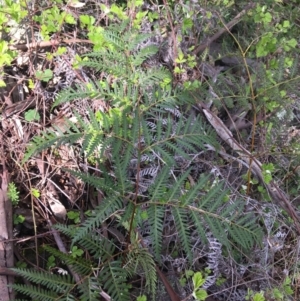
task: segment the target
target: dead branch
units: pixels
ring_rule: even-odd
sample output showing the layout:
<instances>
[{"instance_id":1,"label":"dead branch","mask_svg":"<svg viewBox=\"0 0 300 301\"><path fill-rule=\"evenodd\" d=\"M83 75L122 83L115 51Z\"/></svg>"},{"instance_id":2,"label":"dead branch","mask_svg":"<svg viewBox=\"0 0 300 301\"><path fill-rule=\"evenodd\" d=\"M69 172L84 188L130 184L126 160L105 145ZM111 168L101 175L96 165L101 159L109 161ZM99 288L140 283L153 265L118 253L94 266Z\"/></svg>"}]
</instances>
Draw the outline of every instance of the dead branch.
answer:
<instances>
[{"instance_id":1,"label":"dead branch","mask_svg":"<svg viewBox=\"0 0 300 301\"><path fill-rule=\"evenodd\" d=\"M256 4L254 3L249 3L241 12L234 17L234 19L227 23L225 27L221 29L214 35L206 41L198 46L193 52L194 55L196 55L200 52L204 50L213 42L219 38L219 37L230 29L239 22L242 17L251 9L255 7Z\"/></svg>"},{"instance_id":2,"label":"dead branch","mask_svg":"<svg viewBox=\"0 0 300 301\"><path fill-rule=\"evenodd\" d=\"M282 208L287 211L290 216L294 221L298 234L300 234L300 226L299 224L300 220L294 208L288 199L285 194L278 186L274 181L268 184L264 181L261 168L262 166L261 162L252 156L250 152L237 142L234 138L231 132L225 125L221 119L214 114L209 110L203 108L203 112L209 122L214 128L221 139L229 145L234 151L238 153L241 159L248 165L251 172L258 178L262 185L264 185L268 191L274 202Z\"/></svg>"},{"instance_id":3,"label":"dead branch","mask_svg":"<svg viewBox=\"0 0 300 301\"><path fill-rule=\"evenodd\" d=\"M11 50L19 50L26 51L30 49L36 49L54 46L59 46L57 45L63 44L86 43L93 44L93 42L89 40L73 39L64 39L62 40L57 40L45 41L37 42L26 44L21 44L11 45L8 47L10 51Z\"/></svg>"}]
</instances>

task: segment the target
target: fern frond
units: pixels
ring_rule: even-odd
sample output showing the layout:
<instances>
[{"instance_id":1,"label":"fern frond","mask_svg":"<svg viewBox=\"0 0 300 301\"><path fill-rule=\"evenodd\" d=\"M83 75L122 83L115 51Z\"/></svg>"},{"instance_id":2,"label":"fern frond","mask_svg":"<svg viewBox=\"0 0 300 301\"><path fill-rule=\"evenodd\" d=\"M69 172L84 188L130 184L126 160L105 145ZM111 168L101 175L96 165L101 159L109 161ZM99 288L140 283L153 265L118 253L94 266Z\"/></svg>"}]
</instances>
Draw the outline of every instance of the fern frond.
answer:
<instances>
[{"instance_id":1,"label":"fern frond","mask_svg":"<svg viewBox=\"0 0 300 301\"><path fill-rule=\"evenodd\" d=\"M68 254L63 253L49 246L45 245L44 248L46 251L63 261L68 265L72 266L72 269L77 273L81 275L88 275L91 273L92 269L91 270L92 264L88 260L80 258L74 258Z\"/></svg>"},{"instance_id":2,"label":"fern frond","mask_svg":"<svg viewBox=\"0 0 300 301\"><path fill-rule=\"evenodd\" d=\"M190 238L190 236L187 217L188 215L186 210L182 208L174 207L172 207L172 215L173 213L176 229L177 229L179 238L184 250L186 253L189 260L192 261L192 248Z\"/></svg>"},{"instance_id":3,"label":"fern frond","mask_svg":"<svg viewBox=\"0 0 300 301\"><path fill-rule=\"evenodd\" d=\"M32 270L26 269L21 269L13 268L15 269L11 269L26 279L34 283L43 285L44 286L52 291L59 293L62 293L69 290L74 286L74 282L72 281L70 276L68 274L67 276L50 274L46 272Z\"/></svg>"},{"instance_id":4,"label":"fern frond","mask_svg":"<svg viewBox=\"0 0 300 301\"><path fill-rule=\"evenodd\" d=\"M147 249L135 248L128 253L124 267L130 275L135 275L137 274L141 276L145 279L146 285L145 287L149 293L153 296L155 296L157 277L155 265L153 258Z\"/></svg>"},{"instance_id":5,"label":"fern frond","mask_svg":"<svg viewBox=\"0 0 300 301\"><path fill-rule=\"evenodd\" d=\"M129 51L136 52L136 49L140 49L143 43L153 37L153 34L149 33L145 33L139 34L141 33L135 34L137 33L131 34L133 33L128 33L128 38L125 39L129 42L127 45ZM147 47L142 48L143 49Z\"/></svg>"},{"instance_id":6,"label":"fern frond","mask_svg":"<svg viewBox=\"0 0 300 301\"><path fill-rule=\"evenodd\" d=\"M78 300L74 295L67 293L63 294L65 295L59 297L59 301L74 301Z\"/></svg>"},{"instance_id":7,"label":"fern frond","mask_svg":"<svg viewBox=\"0 0 300 301\"><path fill-rule=\"evenodd\" d=\"M189 160L189 152L194 153L199 152L199 148L205 148L205 144L216 145L215 135L212 132L210 128L204 125L199 118L195 120L191 117L186 120L182 118L176 123L175 131L173 131L172 122L172 118L169 116L165 126L163 120L158 120L156 123L156 134L154 142L144 148L142 154L154 152L161 155L162 160L171 165L174 160L174 155L179 155L188 160ZM149 141L149 137L153 136L152 129L147 129L143 125L143 132Z\"/></svg>"},{"instance_id":8,"label":"fern frond","mask_svg":"<svg viewBox=\"0 0 300 301\"><path fill-rule=\"evenodd\" d=\"M230 233L230 237L236 245L245 249L250 249L254 244L259 242L262 235L262 231L257 225L256 217L251 213L243 215L240 214L237 209L242 210L243 206L242 202L236 200L234 204L227 204L226 210L223 212L217 209L221 208L225 205L221 205L223 198L218 198L214 199L214 202L218 202L219 206L213 206L216 208L210 208L208 207L204 210L199 208L206 208L202 206L202 201L200 201L197 207L192 206L188 206L189 211L196 211L190 215L202 237L204 236L202 227L206 225L213 234L221 243L229 248L231 248L229 237Z\"/></svg>"},{"instance_id":9,"label":"fern frond","mask_svg":"<svg viewBox=\"0 0 300 301\"><path fill-rule=\"evenodd\" d=\"M123 208L124 202L123 204L123 199L120 197L111 197L104 200L103 201L99 206L95 208L95 212L92 216L87 219L81 227L79 227L73 239L73 243L81 239L93 230L98 227L108 218L115 212L120 209Z\"/></svg>"},{"instance_id":10,"label":"fern frond","mask_svg":"<svg viewBox=\"0 0 300 301\"><path fill-rule=\"evenodd\" d=\"M63 144L71 143L71 144L75 143L82 138L82 132L75 126L73 126L72 131L74 128L75 132L75 133L68 130L67 133L62 133L60 129L56 128L60 135L59 135L52 130L47 130L40 135L42 136L35 136L32 141L27 148L26 153L23 158L23 162L27 161L30 157L37 153L42 151L52 146L52 145L56 145L58 147Z\"/></svg>"},{"instance_id":11,"label":"fern frond","mask_svg":"<svg viewBox=\"0 0 300 301\"><path fill-rule=\"evenodd\" d=\"M133 65L137 67L141 66L144 61L154 55L158 52L158 47L154 45L149 45L143 48L135 54L133 56L132 61Z\"/></svg>"},{"instance_id":12,"label":"fern frond","mask_svg":"<svg viewBox=\"0 0 300 301\"><path fill-rule=\"evenodd\" d=\"M201 197L197 200L197 204L199 204L199 208L210 212L214 212L215 209L218 208L223 205L223 201L227 193L227 191L223 189L223 185L221 182L220 184L213 186L215 187L210 187L210 189L206 189L205 196ZM191 187L192 190L197 188L198 184L196 187ZM199 182L199 187L204 187L200 185L200 183ZM208 182L207 183L208 185L212 185Z\"/></svg>"},{"instance_id":13,"label":"fern frond","mask_svg":"<svg viewBox=\"0 0 300 301\"><path fill-rule=\"evenodd\" d=\"M168 200L167 194L167 188L169 185L169 181L170 167L171 166L167 165L163 167L163 168L158 174L155 179L153 184L149 187L149 201L152 202L160 201L165 202Z\"/></svg>"},{"instance_id":14,"label":"fern frond","mask_svg":"<svg viewBox=\"0 0 300 301\"><path fill-rule=\"evenodd\" d=\"M105 291L111 296L112 300L121 301L125 301L130 300L129 291L130 287L127 283L127 274L126 270L122 266L122 261L115 261L105 265L99 274L99 279L100 283L102 283L104 291Z\"/></svg>"},{"instance_id":15,"label":"fern frond","mask_svg":"<svg viewBox=\"0 0 300 301\"><path fill-rule=\"evenodd\" d=\"M231 225L227 225L229 239L233 241L238 247L240 246L249 251L255 244L260 244L263 234L263 233L257 226L257 218L251 213L243 215L242 212L239 217L235 219L235 220Z\"/></svg>"},{"instance_id":16,"label":"fern frond","mask_svg":"<svg viewBox=\"0 0 300 301\"><path fill-rule=\"evenodd\" d=\"M207 244L208 242L206 235L207 230L206 225L204 221L203 217L200 216L199 212L193 210L189 210L189 215L191 219L192 224L195 226L197 233L200 237L203 244Z\"/></svg>"},{"instance_id":17,"label":"fern frond","mask_svg":"<svg viewBox=\"0 0 300 301\"><path fill-rule=\"evenodd\" d=\"M190 173L190 169L188 169L179 177L175 179L173 185L170 185L169 191L166 197L168 197L166 199L167 203L174 204L175 206L180 204L184 198L185 195L183 189L185 183Z\"/></svg>"},{"instance_id":18,"label":"fern frond","mask_svg":"<svg viewBox=\"0 0 300 301\"><path fill-rule=\"evenodd\" d=\"M156 85L163 81L167 79L167 80L171 81L171 75L169 71L167 69L163 68L158 69L152 68L151 69L147 69L145 72L141 72L137 78L138 82L138 84L142 87L148 87L152 85Z\"/></svg>"},{"instance_id":19,"label":"fern frond","mask_svg":"<svg viewBox=\"0 0 300 301\"><path fill-rule=\"evenodd\" d=\"M78 285L78 289L80 294L80 301L85 301L98 300L100 295L101 289L101 287L97 277L92 276L90 277L85 277L83 281Z\"/></svg>"},{"instance_id":20,"label":"fern frond","mask_svg":"<svg viewBox=\"0 0 300 301\"><path fill-rule=\"evenodd\" d=\"M178 231L181 240L185 246L185 250L188 251L188 233L181 230L187 229L185 217L189 215L204 243L207 242L206 233L208 228L219 241L224 245L230 248L229 237L237 245L249 250L255 243L259 242L262 234L260 229L256 225L256 218L252 213L243 214L244 207L242 202L237 200L232 203L224 204L223 200L228 192L222 188L222 184L213 187L203 196L199 197L199 191L205 189L209 180L209 176L202 177L197 184L193 186L187 191L183 190L184 184L189 174L189 170L180 177L175 182L169 192L165 193L165 199L167 204L172 204L172 210L175 210L174 216L176 224L179 228ZM150 235L155 238L155 234ZM184 211L178 211L179 209Z\"/></svg>"},{"instance_id":21,"label":"fern frond","mask_svg":"<svg viewBox=\"0 0 300 301\"><path fill-rule=\"evenodd\" d=\"M103 174L103 178L95 177L95 176L76 171L68 169L64 169L64 170L69 172L73 175L86 182L87 183L100 190L111 196L111 197L117 195L118 197L121 193L117 190L113 188L113 187L115 183L115 178L113 175L109 175L105 173ZM104 167L103 169L101 170L106 171ZM129 189L131 186L127 188Z\"/></svg>"},{"instance_id":22,"label":"fern frond","mask_svg":"<svg viewBox=\"0 0 300 301\"><path fill-rule=\"evenodd\" d=\"M52 109L59 105L60 105L64 103L87 98L94 94L91 93L94 92L94 90L90 91L92 90L87 89L86 85L82 84L78 85L74 85L76 86L73 88L72 87L65 89L58 94L55 101L52 106ZM88 83L91 85L92 85L92 83ZM97 97L97 95L94 96Z\"/></svg>"},{"instance_id":23,"label":"fern frond","mask_svg":"<svg viewBox=\"0 0 300 301\"><path fill-rule=\"evenodd\" d=\"M93 68L97 72L103 72L107 73L116 78L128 78L129 74L128 65L128 58L124 55L116 55L115 51L104 49L102 49L98 52L85 55L91 59L81 64L86 67Z\"/></svg>"},{"instance_id":24,"label":"fern frond","mask_svg":"<svg viewBox=\"0 0 300 301\"><path fill-rule=\"evenodd\" d=\"M110 30L105 30L103 33L104 36L106 41L110 46L109 48L111 48L111 46L116 50L123 50L124 52L126 45L125 47L125 42L123 38L121 36L120 32L114 31L112 27Z\"/></svg>"},{"instance_id":25,"label":"fern frond","mask_svg":"<svg viewBox=\"0 0 300 301\"><path fill-rule=\"evenodd\" d=\"M31 297L32 300L47 301L52 301L57 300L58 296L57 294L52 291L47 290L40 288L37 286L31 286L19 284L13 284L12 286L15 291L23 294L27 296Z\"/></svg>"},{"instance_id":26,"label":"fern frond","mask_svg":"<svg viewBox=\"0 0 300 301\"><path fill-rule=\"evenodd\" d=\"M110 259L112 253L113 255L114 253L115 247L114 243L110 240L104 237L97 234L90 234L80 240L80 246L81 246L87 250L94 258L98 260L100 257L102 262L106 262L105 261Z\"/></svg>"},{"instance_id":27,"label":"fern frond","mask_svg":"<svg viewBox=\"0 0 300 301\"><path fill-rule=\"evenodd\" d=\"M163 223L164 219L165 207L163 206L156 205L150 204L148 210L147 208L148 217L148 221L151 226L150 229L150 236L152 244L152 249L154 253L155 258L159 263L161 260L160 256L161 256L162 245Z\"/></svg>"},{"instance_id":28,"label":"fern frond","mask_svg":"<svg viewBox=\"0 0 300 301\"><path fill-rule=\"evenodd\" d=\"M59 105L64 103L88 98L93 99L98 99L100 98L110 103L115 104L121 104L125 101L131 100L134 101L136 96L136 90L132 87L125 90L123 80L119 81L114 81L113 86L107 78L106 80L93 82L83 83L75 85L75 89L71 87L66 89L59 93L53 105L52 104L52 109ZM91 61L88 63L90 67L94 67L99 63ZM126 74L128 78L128 71ZM128 86L131 83L127 83Z\"/></svg>"},{"instance_id":29,"label":"fern frond","mask_svg":"<svg viewBox=\"0 0 300 301\"><path fill-rule=\"evenodd\" d=\"M218 218L219 216L217 215L212 217L208 214L204 214L203 218L205 222L215 238L219 240L222 244L228 247L230 247L227 237L227 233L226 228Z\"/></svg>"},{"instance_id":30,"label":"fern frond","mask_svg":"<svg viewBox=\"0 0 300 301\"><path fill-rule=\"evenodd\" d=\"M180 203L184 206L197 203L200 201L201 203L201 209L203 205L202 202L202 198L199 197L199 192L205 190L205 186L206 188L209 182L210 184L210 175L203 175L205 176L201 176L197 183L188 189L180 198ZM185 181L189 181L188 177L190 173L186 173L182 175L182 176ZM219 186L218 188L214 189L212 189L214 193L218 193L219 194L218 190L223 186ZM184 183L184 180L180 182ZM207 194L204 198L206 199Z\"/></svg>"},{"instance_id":31,"label":"fern frond","mask_svg":"<svg viewBox=\"0 0 300 301\"><path fill-rule=\"evenodd\" d=\"M65 235L69 237L69 238L73 237L74 233L75 234L77 227L78 226L73 225L57 224L56 223L53 227L61 232Z\"/></svg>"},{"instance_id":32,"label":"fern frond","mask_svg":"<svg viewBox=\"0 0 300 301\"><path fill-rule=\"evenodd\" d=\"M117 152L116 156L113 155L114 162L116 167L114 173L118 181L120 193L124 195L129 192L132 188L132 184L128 178L128 170L129 160L132 155L133 151L133 149L131 146L127 145L126 149L124 150L124 143L120 140L118 140L114 145L114 149L113 153ZM119 155L124 151L126 151L125 152L124 157Z\"/></svg>"}]
</instances>

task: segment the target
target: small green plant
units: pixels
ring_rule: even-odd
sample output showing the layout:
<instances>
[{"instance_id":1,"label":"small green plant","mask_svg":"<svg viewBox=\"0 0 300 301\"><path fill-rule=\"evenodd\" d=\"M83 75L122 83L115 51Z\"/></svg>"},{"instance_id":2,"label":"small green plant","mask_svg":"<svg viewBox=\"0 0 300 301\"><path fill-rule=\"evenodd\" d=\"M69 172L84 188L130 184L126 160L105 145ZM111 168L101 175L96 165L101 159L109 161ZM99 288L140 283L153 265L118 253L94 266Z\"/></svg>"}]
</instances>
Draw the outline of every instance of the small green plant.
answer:
<instances>
[{"instance_id":1,"label":"small green plant","mask_svg":"<svg viewBox=\"0 0 300 301\"><path fill-rule=\"evenodd\" d=\"M37 79L42 81L47 82L53 77L53 72L49 69L44 70L46 71L37 71L36 74L35 73Z\"/></svg>"},{"instance_id":2,"label":"small green plant","mask_svg":"<svg viewBox=\"0 0 300 301\"><path fill-rule=\"evenodd\" d=\"M31 109L25 112L25 119L27 122L38 121L40 120L40 116L39 112L35 109Z\"/></svg>"},{"instance_id":3,"label":"small green plant","mask_svg":"<svg viewBox=\"0 0 300 301\"><path fill-rule=\"evenodd\" d=\"M18 215L14 214L13 217L13 224L16 225L21 224L25 221L25 217L21 215Z\"/></svg>"},{"instance_id":4,"label":"small green plant","mask_svg":"<svg viewBox=\"0 0 300 301\"><path fill-rule=\"evenodd\" d=\"M190 278L191 277L194 275L194 271L190 270L186 270L182 276L181 277L179 281L180 281L181 286L185 286L187 282Z\"/></svg>"},{"instance_id":5,"label":"small green plant","mask_svg":"<svg viewBox=\"0 0 300 301\"><path fill-rule=\"evenodd\" d=\"M61 31L62 27L66 24L76 24L76 21L74 17L70 14L65 11L61 11L56 5L54 5L50 8L42 11L43 12L39 15L34 16L34 20L39 23L41 24L41 34L45 40L50 40L51 33L55 33Z\"/></svg>"},{"instance_id":6,"label":"small green plant","mask_svg":"<svg viewBox=\"0 0 300 301\"><path fill-rule=\"evenodd\" d=\"M291 284L292 282L290 277L286 277L284 280L284 281L280 288L274 288L271 293L272 293L272 295L275 299L276 300L281 301L286 300L287 296L289 296L293 294L294 292L291 286Z\"/></svg>"},{"instance_id":7,"label":"small green plant","mask_svg":"<svg viewBox=\"0 0 300 301\"><path fill-rule=\"evenodd\" d=\"M31 189L31 193L35 198L39 198L40 196L40 191L37 189L33 188Z\"/></svg>"},{"instance_id":8,"label":"small green plant","mask_svg":"<svg viewBox=\"0 0 300 301\"><path fill-rule=\"evenodd\" d=\"M0 30L6 33L13 39L13 33L17 32L17 28L21 22L27 15L28 13L26 9L26 4L24 0L18 1L7 0L1 2L0 21ZM17 57L17 52L9 50L9 42L4 40L1 36L0 47L0 87L6 86L6 85L3 79L4 74L3 67L11 65L11 62Z\"/></svg>"},{"instance_id":9,"label":"small green plant","mask_svg":"<svg viewBox=\"0 0 300 301\"><path fill-rule=\"evenodd\" d=\"M52 268L56 266L56 260L54 256L52 255L48 257L47 264L47 270L51 270Z\"/></svg>"},{"instance_id":10,"label":"small green plant","mask_svg":"<svg viewBox=\"0 0 300 301\"><path fill-rule=\"evenodd\" d=\"M80 213L76 211L69 211L67 214L68 219L72 220L75 224L78 224L80 221Z\"/></svg>"},{"instance_id":11,"label":"small green plant","mask_svg":"<svg viewBox=\"0 0 300 301\"><path fill-rule=\"evenodd\" d=\"M179 74L185 72L185 69L183 68L183 64L187 62L187 60L184 56L183 52L181 51L180 51L176 60L175 59L176 64L179 64L175 67L174 72L175 73Z\"/></svg>"},{"instance_id":12,"label":"small green plant","mask_svg":"<svg viewBox=\"0 0 300 301\"><path fill-rule=\"evenodd\" d=\"M179 74L182 73L186 72L186 68L194 68L197 64L196 56L194 55L187 54L186 56L180 51L176 60L175 61L178 65L175 67L174 72ZM193 50L193 48L189 49L192 50Z\"/></svg>"},{"instance_id":13,"label":"small green plant","mask_svg":"<svg viewBox=\"0 0 300 301\"><path fill-rule=\"evenodd\" d=\"M92 28L92 27L95 22L95 18L92 16L86 15L82 15L79 17L80 23L81 21L81 26L84 27L86 26L88 29Z\"/></svg>"},{"instance_id":14,"label":"small green plant","mask_svg":"<svg viewBox=\"0 0 300 301\"><path fill-rule=\"evenodd\" d=\"M226 282L226 278L222 277L218 277L216 281L216 285L219 286L220 286Z\"/></svg>"},{"instance_id":15,"label":"small green plant","mask_svg":"<svg viewBox=\"0 0 300 301\"><path fill-rule=\"evenodd\" d=\"M270 163L268 164L262 164L262 172L263 178L267 185L268 184L272 181L272 171L273 173L275 168L273 164L274 163Z\"/></svg>"},{"instance_id":16,"label":"small green plant","mask_svg":"<svg viewBox=\"0 0 300 301\"><path fill-rule=\"evenodd\" d=\"M18 191L16 186L15 183L12 182L8 184L8 189L7 193L8 197L11 201L14 206L18 205L19 201L19 191Z\"/></svg>"},{"instance_id":17,"label":"small green plant","mask_svg":"<svg viewBox=\"0 0 300 301\"><path fill-rule=\"evenodd\" d=\"M81 257L84 252L83 250L78 248L77 246L73 246L70 252L72 257L74 258L79 257Z\"/></svg>"},{"instance_id":18,"label":"small green plant","mask_svg":"<svg viewBox=\"0 0 300 301\"><path fill-rule=\"evenodd\" d=\"M23 261L17 261L16 263L16 267L19 268L27 268L27 263Z\"/></svg>"},{"instance_id":19,"label":"small green plant","mask_svg":"<svg viewBox=\"0 0 300 301\"><path fill-rule=\"evenodd\" d=\"M203 276L201 272L196 272L193 276L192 280L193 282L193 297L197 300L205 300L207 297L207 292L203 289L201 287L205 282L205 278L203 278Z\"/></svg>"},{"instance_id":20,"label":"small green plant","mask_svg":"<svg viewBox=\"0 0 300 301\"><path fill-rule=\"evenodd\" d=\"M4 66L8 66L12 64L11 63L16 56L16 53L8 49L8 43L5 41L0 41L0 66L1 70ZM0 87L6 86L5 85L4 80L0 79ZM0 75L3 75L2 71Z\"/></svg>"},{"instance_id":21,"label":"small green plant","mask_svg":"<svg viewBox=\"0 0 300 301\"><path fill-rule=\"evenodd\" d=\"M256 293L251 290L248 290L248 293L244 300L251 301L264 301L269 300L265 298L269 295L272 300L280 301L287 300L287 296L293 295L294 291L291 286L292 281L290 277L285 277L284 281L280 287L276 287L270 290L268 289L265 293L264 291L258 292Z\"/></svg>"},{"instance_id":22,"label":"small green plant","mask_svg":"<svg viewBox=\"0 0 300 301\"><path fill-rule=\"evenodd\" d=\"M248 290L248 293L246 297L245 296L245 300L250 301L266 301L265 297L264 296L264 292L255 293L251 290Z\"/></svg>"}]
</instances>

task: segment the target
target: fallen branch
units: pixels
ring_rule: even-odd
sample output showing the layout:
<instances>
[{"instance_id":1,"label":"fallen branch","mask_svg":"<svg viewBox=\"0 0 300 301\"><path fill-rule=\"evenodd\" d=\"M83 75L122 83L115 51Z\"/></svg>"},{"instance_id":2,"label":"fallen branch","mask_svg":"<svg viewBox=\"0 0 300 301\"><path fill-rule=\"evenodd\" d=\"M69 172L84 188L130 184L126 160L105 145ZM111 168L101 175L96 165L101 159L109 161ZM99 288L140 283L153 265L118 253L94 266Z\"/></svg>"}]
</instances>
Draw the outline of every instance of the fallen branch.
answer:
<instances>
[{"instance_id":1,"label":"fallen branch","mask_svg":"<svg viewBox=\"0 0 300 301\"><path fill-rule=\"evenodd\" d=\"M274 202L282 208L287 211L290 216L294 221L298 233L300 236L300 226L299 224L300 220L295 210L283 191L282 191L274 181L270 182L269 184L265 183L262 173L261 169L262 165L260 161L253 157L251 153L237 142L234 138L231 132L225 125L220 118L219 118L208 109L202 108L203 112L210 123L213 126L220 138L230 146L232 150L236 151L240 156L241 160L242 160L246 163L253 174L258 178L262 185L264 185L268 191Z\"/></svg>"},{"instance_id":2,"label":"fallen branch","mask_svg":"<svg viewBox=\"0 0 300 301\"><path fill-rule=\"evenodd\" d=\"M219 38L219 37L230 29L239 22L242 17L251 9L255 7L256 3L249 3L241 12L234 17L235 18L228 23L227 23L225 27L221 29L214 35L205 42L199 45L193 52L194 55L196 55L200 52L204 50L213 42Z\"/></svg>"},{"instance_id":3,"label":"fallen branch","mask_svg":"<svg viewBox=\"0 0 300 301\"><path fill-rule=\"evenodd\" d=\"M9 48L8 46L9 50L19 50L26 51L30 49L37 49L46 47L57 46L64 43L67 44L82 43L86 43L93 44L93 42L89 40L73 39L64 39L62 40L58 40L44 41L26 44L22 44L10 45Z\"/></svg>"}]
</instances>

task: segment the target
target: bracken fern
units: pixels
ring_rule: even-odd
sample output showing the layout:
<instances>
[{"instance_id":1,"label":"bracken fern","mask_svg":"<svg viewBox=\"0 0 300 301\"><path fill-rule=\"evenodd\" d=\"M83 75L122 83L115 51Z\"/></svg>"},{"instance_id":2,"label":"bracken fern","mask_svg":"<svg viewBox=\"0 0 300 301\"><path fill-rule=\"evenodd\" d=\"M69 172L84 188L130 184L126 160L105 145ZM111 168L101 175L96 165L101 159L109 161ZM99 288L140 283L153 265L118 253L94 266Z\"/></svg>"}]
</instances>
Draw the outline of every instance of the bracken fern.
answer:
<instances>
[{"instance_id":1,"label":"bracken fern","mask_svg":"<svg viewBox=\"0 0 300 301\"><path fill-rule=\"evenodd\" d=\"M248 249L260 241L261 232L253 213L244 213L245 205L241 202L228 200L228 192L222 183L214 184L210 175L204 176L191 180L191 163L193 158L206 150L205 145L209 144L219 148L218 142L211 128L204 123L200 115L196 116L183 114L192 103L192 97L188 97L187 93L179 89L170 89L170 74L163 68L145 68L142 63L157 52L156 46L139 47L149 36L126 30L121 31L122 25L105 30L106 47L99 51L86 56L90 60L83 60L83 67L92 68L105 75L106 80L84 84L65 90L58 96L54 106L82 98L96 99L101 98L110 105L108 112L95 112L88 107L88 116L83 117L77 114L77 123L67 122L69 129L64 132L58 129L45 131L40 137L35 137L28 148L25 160L36 153L54 145L81 143L83 155L95 155L99 172L98 177L82 171L67 170L104 194L102 202L79 227L60 225L55 227L72 239L72 245L76 244L86 251L88 260L75 258L49 247L46 250L70 265L82 280L79 284L67 277L25 270L16 270L23 276L35 284L41 284L43 288L14 285L15 289L38 300L94 300L104 290L114 300L131 300L130 293L133 289L130 280L140 279L148 293L155 299L156 278L155 265L160 263L162 253L167 254L171 252L163 241L163 233L167 222L174 226L173 234L177 233L180 243L177 247L192 263L193 255L191 239L191 231L197 231L202 241L206 243L208 230L230 252L232 247ZM110 239L104 233L107 229L122 234L123 240ZM108 221L111 229L104 227Z\"/></svg>"}]
</instances>

